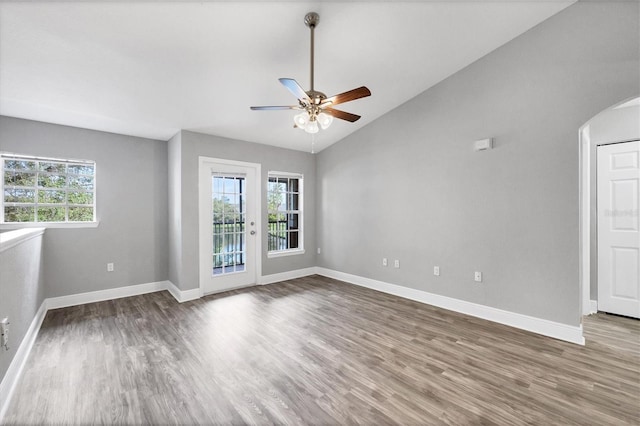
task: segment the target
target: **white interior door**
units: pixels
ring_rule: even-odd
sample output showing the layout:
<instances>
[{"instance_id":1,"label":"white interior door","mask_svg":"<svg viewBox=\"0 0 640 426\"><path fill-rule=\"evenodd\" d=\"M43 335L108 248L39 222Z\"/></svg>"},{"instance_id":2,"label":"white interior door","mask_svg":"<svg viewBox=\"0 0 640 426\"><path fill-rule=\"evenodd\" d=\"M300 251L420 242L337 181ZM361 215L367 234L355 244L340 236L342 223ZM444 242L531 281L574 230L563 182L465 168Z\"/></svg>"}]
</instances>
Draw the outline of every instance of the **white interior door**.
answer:
<instances>
[{"instance_id":1,"label":"white interior door","mask_svg":"<svg viewBox=\"0 0 640 426\"><path fill-rule=\"evenodd\" d=\"M258 227L258 198L260 193L257 180L259 165L230 161L201 158L199 174L200 196L199 204L200 216L200 287L203 294L213 293L256 284L257 252L259 236Z\"/></svg>"},{"instance_id":2,"label":"white interior door","mask_svg":"<svg viewBox=\"0 0 640 426\"><path fill-rule=\"evenodd\" d=\"M640 195L640 140L597 147L597 199L598 221L598 310L623 315L640 318L640 220L638 211Z\"/></svg>"}]
</instances>

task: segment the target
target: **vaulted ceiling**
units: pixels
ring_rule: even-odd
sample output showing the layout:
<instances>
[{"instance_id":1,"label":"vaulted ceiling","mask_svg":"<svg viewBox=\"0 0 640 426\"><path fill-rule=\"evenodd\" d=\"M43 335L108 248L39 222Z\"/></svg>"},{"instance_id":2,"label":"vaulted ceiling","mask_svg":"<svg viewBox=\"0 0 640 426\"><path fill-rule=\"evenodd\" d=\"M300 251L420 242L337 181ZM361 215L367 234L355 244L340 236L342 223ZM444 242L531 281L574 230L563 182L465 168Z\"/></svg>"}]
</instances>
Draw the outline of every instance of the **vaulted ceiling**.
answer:
<instances>
[{"instance_id":1,"label":"vaulted ceiling","mask_svg":"<svg viewBox=\"0 0 640 426\"><path fill-rule=\"evenodd\" d=\"M0 2L0 114L98 130L166 140L181 129L294 149L309 151L313 137L317 151L333 144L575 2L562 0L448 1L248 2L205 1L193 2ZM293 105L296 99L277 81L281 77L295 78L306 89L309 83L309 31L302 21L308 11L318 11L321 20L316 30L316 56L315 87L329 96L366 84L373 96L341 105L341 109L364 116L356 124L335 120L332 127L313 136L293 128L293 111L249 111L249 105Z\"/></svg>"}]
</instances>

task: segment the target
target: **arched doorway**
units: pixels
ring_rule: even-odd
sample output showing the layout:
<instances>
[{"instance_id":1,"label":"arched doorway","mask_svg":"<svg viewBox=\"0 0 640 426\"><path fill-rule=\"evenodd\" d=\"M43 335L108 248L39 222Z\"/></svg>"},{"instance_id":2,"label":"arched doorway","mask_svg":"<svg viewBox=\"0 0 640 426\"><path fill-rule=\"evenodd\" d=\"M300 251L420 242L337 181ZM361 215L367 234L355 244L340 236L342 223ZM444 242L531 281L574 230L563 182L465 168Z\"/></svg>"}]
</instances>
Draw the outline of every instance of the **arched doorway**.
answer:
<instances>
[{"instance_id":1,"label":"arched doorway","mask_svg":"<svg viewBox=\"0 0 640 426\"><path fill-rule=\"evenodd\" d=\"M597 312L597 292L598 288L597 259L596 167L596 151L598 146L637 140L640 140L640 96L622 102L604 110L586 123L580 129L580 264L581 300L582 316Z\"/></svg>"}]
</instances>

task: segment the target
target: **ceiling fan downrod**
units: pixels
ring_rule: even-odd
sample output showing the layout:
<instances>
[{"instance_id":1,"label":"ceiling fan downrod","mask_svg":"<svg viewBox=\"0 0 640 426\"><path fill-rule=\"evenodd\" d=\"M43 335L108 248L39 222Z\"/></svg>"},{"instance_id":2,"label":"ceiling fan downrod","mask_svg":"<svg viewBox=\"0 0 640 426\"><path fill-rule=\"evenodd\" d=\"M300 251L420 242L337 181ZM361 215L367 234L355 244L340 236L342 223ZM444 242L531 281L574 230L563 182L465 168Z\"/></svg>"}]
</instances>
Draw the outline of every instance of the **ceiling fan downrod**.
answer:
<instances>
[{"instance_id":1,"label":"ceiling fan downrod","mask_svg":"<svg viewBox=\"0 0 640 426\"><path fill-rule=\"evenodd\" d=\"M306 26L310 28L310 91L313 92L314 90L314 40L315 28L319 22L319 15L315 12L310 12L305 15L304 21Z\"/></svg>"}]
</instances>

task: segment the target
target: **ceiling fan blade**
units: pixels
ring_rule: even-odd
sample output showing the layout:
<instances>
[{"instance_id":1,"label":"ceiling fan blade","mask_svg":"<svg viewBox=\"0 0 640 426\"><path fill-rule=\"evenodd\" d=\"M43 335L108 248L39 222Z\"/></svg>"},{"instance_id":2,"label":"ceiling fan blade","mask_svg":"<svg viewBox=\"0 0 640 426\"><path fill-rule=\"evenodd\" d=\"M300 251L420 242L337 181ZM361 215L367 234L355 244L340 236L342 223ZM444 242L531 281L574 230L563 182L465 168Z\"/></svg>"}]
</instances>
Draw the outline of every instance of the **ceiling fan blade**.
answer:
<instances>
[{"instance_id":1,"label":"ceiling fan blade","mask_svg":"<svg viewBox=\"0 0 640 426\"><path fill-rule=\"evenodd\" d=\"M296 106L251 106L250 109L253 110L284 110L297 109L301 109L300 107Z\"/></svg>"},{"instance_id":2,"label":"ceiling fan blade","mask_svg":"<svg viewBox=\"0 0 640 426\"><path fill-rule=\"evenodd\" d=\"M322 109L322 111L336 118L351 122L355 122L361 118L361 116L354 114L338 110L331 108L327 107Z\"/></svg>"},{"instance_id":3,"label":"ceiling fan blade","mask_svg":"<svg viewBox=\"0 0 640 426\"><path fill-rule=\"evenodd\" d=\"M328 104L335 105L351 101L372 95L370 91L365 85L360 87L328 98L324 99L321 104Z\"/></svg>"},{"instance_id":4,"label":"ceiling fan blade","mask_svg":"<svg viewBox=\"0 0 640 426\"><path fill-rule=\"evenodd\" d=\"M298 99L307 103L312 103L309 97L302 87L293 79L287 78L280 78L279 81Z\"/></svg>"}]
</instances>

